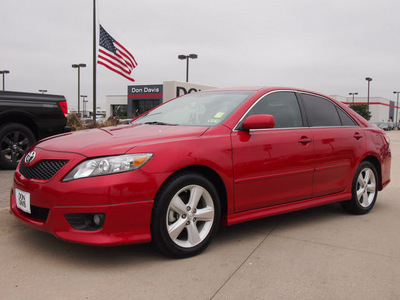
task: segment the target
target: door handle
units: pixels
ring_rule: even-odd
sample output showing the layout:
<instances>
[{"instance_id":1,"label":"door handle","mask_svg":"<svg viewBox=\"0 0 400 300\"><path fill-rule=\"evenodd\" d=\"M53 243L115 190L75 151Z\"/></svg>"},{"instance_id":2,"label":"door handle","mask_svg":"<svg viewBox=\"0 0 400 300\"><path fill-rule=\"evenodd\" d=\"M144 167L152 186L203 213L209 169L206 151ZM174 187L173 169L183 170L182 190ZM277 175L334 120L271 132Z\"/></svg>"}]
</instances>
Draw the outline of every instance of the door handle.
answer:
<instances>
[{"instance_id":1,"label":"door handle","mask_svg":"<svg viewBox=\"0 0 400 300\"><path fill-rule=\"evenodd\" d=\"M306 136L302 136L298 141L299 143L304 144L308 144L312 142L312 139Z\"/></svg>"},{"instance_id":2,"label":"door handle","mask_svg":"<svg viewBox=\"0 0 400 300\"><path fill-rule=\"evenodd\" d=\"M354 138L358 140L364 137L363 136L363 135L358 132L356 132L353 136Z\"/></svg>"}]
</instances>

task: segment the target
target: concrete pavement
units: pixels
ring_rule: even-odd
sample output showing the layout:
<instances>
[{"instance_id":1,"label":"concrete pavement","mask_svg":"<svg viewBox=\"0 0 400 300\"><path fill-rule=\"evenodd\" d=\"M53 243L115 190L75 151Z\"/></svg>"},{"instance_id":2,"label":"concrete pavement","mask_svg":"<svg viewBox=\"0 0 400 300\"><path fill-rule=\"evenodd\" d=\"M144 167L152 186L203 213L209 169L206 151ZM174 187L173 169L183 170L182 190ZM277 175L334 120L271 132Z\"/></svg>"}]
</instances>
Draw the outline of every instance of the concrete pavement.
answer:
<instances>
[{"instance_id":1,"label":"concrete pavement","mask_svg":"<svg viewBox=\"0 0 400 300\"><path fill-rule=\"evenodd\" d=\"M123 299L320 299L400 299L400 200L400 132L391 132L392 164L392 183L379 194L377 203L371 213L361 216L355 216L343 212L337 204L325 206L222 228L210 247L200 255L189 259L175 260L163 257L153 250L150 245L135 245L119 247L101 248L78 245L61 241L48 234L36 231L21 224L8 213L8 209L0 209L0 299ZM9 184L12 180L12 171L0 171L0 207L8 207Z\"/></svg>"},{"instance_id":2,"label":"concrete pavement","mask_svg":"<svg viewBox=\"0 0 400 300\"><path fill-rule=\"evenodd\" d=\"M12 170L1 170L0 168L0 210L4 208L9 206L9 196L12 183L13 179L14 171Z\"/></svg>"}]
</instances>

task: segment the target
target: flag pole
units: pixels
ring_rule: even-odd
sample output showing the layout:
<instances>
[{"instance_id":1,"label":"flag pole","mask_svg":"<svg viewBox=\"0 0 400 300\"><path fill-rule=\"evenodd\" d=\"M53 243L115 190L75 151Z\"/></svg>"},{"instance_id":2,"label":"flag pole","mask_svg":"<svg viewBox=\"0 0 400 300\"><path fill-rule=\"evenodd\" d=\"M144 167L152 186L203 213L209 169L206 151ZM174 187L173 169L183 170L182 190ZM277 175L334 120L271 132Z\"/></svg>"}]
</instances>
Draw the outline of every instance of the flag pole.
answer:
<instances>
[{"instance_id":1,"label":"flag pole","mask_svg":"<svg viewBox=\"0 0 400 300\"><path fill-rule=\"evenodd\" d=\"M97 47L96 30L97 23L96 16L96 0L93 0L93 122L96 122L96 109L97 105L96 102L96 76L97 62L96 51Z\"/></svg>"}]
</instances>

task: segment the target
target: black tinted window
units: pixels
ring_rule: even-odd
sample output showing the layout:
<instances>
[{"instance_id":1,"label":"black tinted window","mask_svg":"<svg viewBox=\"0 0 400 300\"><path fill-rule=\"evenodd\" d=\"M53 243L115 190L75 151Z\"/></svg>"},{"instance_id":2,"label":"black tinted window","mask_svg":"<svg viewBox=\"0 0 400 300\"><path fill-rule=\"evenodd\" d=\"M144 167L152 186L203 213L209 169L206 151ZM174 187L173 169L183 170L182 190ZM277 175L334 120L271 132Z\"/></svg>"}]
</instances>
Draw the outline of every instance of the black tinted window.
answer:
<instances>
[{"instance_id":1,"label":"black tinted window","mask_svg":"<svg viewBox=\"0 0 400 300\"><path fill-rule=\"evenodd\" d=\"M357 125L354 120L347 115L343 110L337 107L337 110L343 126L357 126Z\"/></svg>"},{"instance_id":2,"label":"black tinted window","mask_svg":"<svg viewBox=\"0 0 400 300\"><path fill-rule=\"evenodd\" d=\"M251 109L247 116L259 114L266 114L274 116L275 120L275 128L279 128L302 127L303 125L299 105L296 97L294 93L290 92L277 92L266 96L257 102L255 106Z\"/></svg>"},{"instance_id":3,"label":"black tinted window","mask_svg":"<svg viewBox=\"0 0 400 300\"><path fill-rule=\"evenodd\" d=\"M320 97L307 94L302 94L303 101L306 111L310 127L327 126L341 126L341 122L338 113L334 104L330 101L326 99Z\"/></svg>"}]
</instances>

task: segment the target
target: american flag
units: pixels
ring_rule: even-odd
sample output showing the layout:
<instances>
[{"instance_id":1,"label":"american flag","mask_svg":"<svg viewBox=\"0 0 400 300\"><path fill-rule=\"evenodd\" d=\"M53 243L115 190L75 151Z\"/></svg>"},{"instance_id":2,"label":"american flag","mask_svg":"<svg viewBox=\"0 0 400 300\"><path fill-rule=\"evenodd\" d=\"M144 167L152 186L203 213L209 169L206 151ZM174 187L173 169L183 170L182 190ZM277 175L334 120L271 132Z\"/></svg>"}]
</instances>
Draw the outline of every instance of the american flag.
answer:
<instances>
[{"instance_id":1,"label":"american flag","mask_svg":"<svg viewBox=\"0 0 400 300\"><path fill-rule=\"evenodd\" d=\"M131 53L124 47L107 33L100 24L100 35L99 44L98 63L117 73L126 78L132 81L136 81L131 77L132 70L137 66L137 62Z\"/></svg>"}]
</instances>

